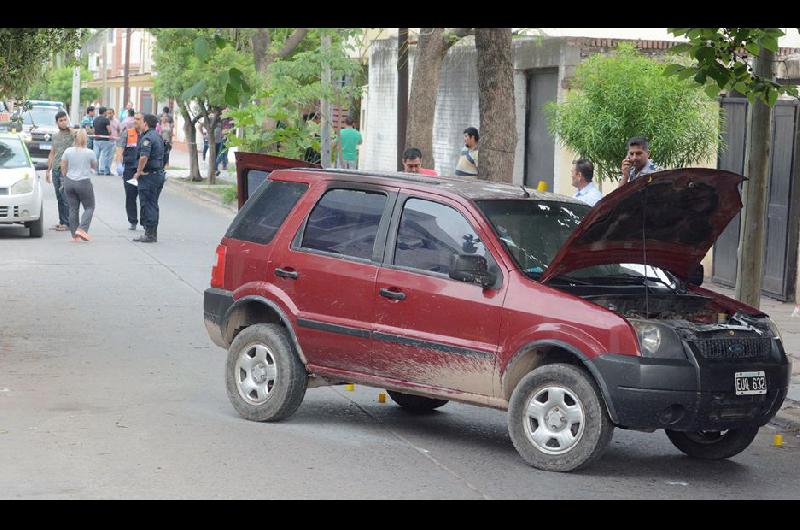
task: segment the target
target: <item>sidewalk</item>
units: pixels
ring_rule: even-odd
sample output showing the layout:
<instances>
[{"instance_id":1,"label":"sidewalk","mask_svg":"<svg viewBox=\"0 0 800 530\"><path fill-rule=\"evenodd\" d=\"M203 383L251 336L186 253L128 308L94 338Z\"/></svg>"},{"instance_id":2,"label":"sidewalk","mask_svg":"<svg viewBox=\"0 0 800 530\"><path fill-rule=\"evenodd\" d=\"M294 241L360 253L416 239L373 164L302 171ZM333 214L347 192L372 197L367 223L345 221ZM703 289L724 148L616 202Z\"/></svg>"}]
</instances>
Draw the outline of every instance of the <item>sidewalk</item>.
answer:
<instances>
[{"instance_id":1,"label":"sidewalk","mask_svg":"<svg viewBox=\"0 0 800 530\"><path fill-rule=\"evenodd\" d=\"M189 158L189 153L183 149L184 145L180 145L178 149L173 149L170 154L170 163L166 172L167 180L166 184L183 190L197 197L234 212L238 211L236 200L226 203L222 199L221 190L236 185L236 175L235 171L233 153L229 151L229 167L227 171L221 168L215 185L210 185L206 183L193 183L188 180L190 163ZM198 158L200 175L207 180L209 166L207 161L203 161L202 152L198 152Z\"/></svg>"}]
</instances>

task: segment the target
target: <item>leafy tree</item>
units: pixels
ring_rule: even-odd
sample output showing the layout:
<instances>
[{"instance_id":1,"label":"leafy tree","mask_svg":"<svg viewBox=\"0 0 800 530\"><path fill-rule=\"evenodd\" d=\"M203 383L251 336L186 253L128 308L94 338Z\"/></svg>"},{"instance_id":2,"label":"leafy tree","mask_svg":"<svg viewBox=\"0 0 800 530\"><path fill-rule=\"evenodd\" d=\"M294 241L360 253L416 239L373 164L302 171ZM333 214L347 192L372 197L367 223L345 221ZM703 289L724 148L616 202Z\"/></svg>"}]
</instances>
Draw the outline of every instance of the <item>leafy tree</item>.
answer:
<instances>
[{"instance_id":1,"label":"leafy tree","mask_svg":"<svg viewBox=\"0 0 800 530\"><path fill-rule=\"evenodd\" d=\"M717 102L691 81L663 75L666 66L663 62L640 55L631 44L622 44L616 52L609 55L596 55L581 63L576 69L573 88L563 103L549 103L546 109L552 133L556 134L560 142L583 157L588 157L594 162L596 173L601 179L618 180L620 162L624 155L627 141L631 136L644 135L649 139L653 159L663 167L681 167L700 162L714 156L721 141L719 109Z\"/></svg>"},{"instance_id":2,"label":"leafy tree","mask_svg":"<svg viewBox=\"0 0 800 530\"><path fill-rule=\"evenodd\" d=\"M359 75L362 67L348 57L350 32L327 29L310 29L300 50L287 58L273 60L261 79L261 85L250 104L228 112L242 132L242 137L232 139L230 143L250 152L261 152L293 158L302 158L307 148L320 151L319 125L313 121L303 118L313 114L317 102L324 98L334 102L348 101L355 94L356 84L341 86L324 86L320 79L324 62L330 66L333 78ZM324 53L320 45L321 36L325 33L332 36L330 52ZM275 127L265 127L264 123L274 123Z\"/></svg>"},{"instance_id":3,"label":"leafy tree","mask_svg":"<svg viewBox=\"0 0 800 530\"><path fill-rule=\"evenodd\" d=\"M65 66L66 67L49 70L44 79L37 82L32 86L28 93L28 99L37 99L61 101L65 102L68 108L71 104L73 75L73 67ZM81 88L80 93L80 104L86 103L93 100L100 98L100 91L95 88ZM81 81L90 80L92 77L90 72L86 66L81 66Z\"/></svg>"},{"instance_id":4,"label":"leafy tree","mask_svg":"<svg viewBox=\"0 0 800 530\"><path fill-rule=\"evenodd\" d=\"M77 49L81 43L81 32L79 28L15 28L0 28L0 99L20 99L24 97L33 83L37 81L44 73L41 67L54 53L71 52Z\"/></svg>"},{"instance_id":5,"label":"leafy tree","mask_svg":"<svg viewBox=\"0 0 800 530\"><path fill-rule=\"evenodd\" d=\"M196 145L196 124L202 118L209 133L209 160L213 161L216 156L216 140L214 130L225 106L237 106L251 90L254 76L254 71L250 55L241 51L230 41L223 38L210 28L166 28L152 30L157 39L154 61L158 72L155 83L155 91L160 96L174 98L184 119L186 136L192 146ZM193 180L200 180L197 149L190 149L190 174ZM208 177L211 184L215 182L214 166L210 163Z\"/></svg>"},{"instance_id":6,"label":"leafy tree","mask_svg":"<svg viewBox=\"0 0 800 530\"><path fill-rule=\"evenodd\" d=\"M797 87L788 85L779 85L774 79L758 75L752 62L752 58L759 55L762 47L774 54L778 52L778 38L784 35L783 31L777 28L668 28L671 34L687 38L689 42L680 44L671 50L675 53L686 54L696 61L692 65L675 64L669 65L665 70L665 75L676 75L680 79L692 78L697 83L704 86L707 93L715 98L721 90L736 91L747 96L751 104L758 99L772 107L780 94L785 93L798 97Z\"/></svg>"},{"instance_id":7,"label":"leafy tree","mask_svg":"<svg viewBox=\"0 0 800 530\"><path fill-rule=\"evenodd\" d=\"M691 78L696 84L704 85L708 95L717 95L721 90L736 91L747 96L750 104L748 124L749 130L746 136L747 164L745 171L748 181L743 184L744 207L741 220L735 296L739 300L755 308L760 306L767 212L772 121L771 107L775 105L780 94L799 95L796 87L779 85L775 80L774 69L775 55L778 51L778 39L784 32L777 28L670 28L672 34L686 37L688 42L675 47L676 52L688 54L694 61L691 66L671 65L664 73L682 78Z\"/></svg>"}]
</instances>

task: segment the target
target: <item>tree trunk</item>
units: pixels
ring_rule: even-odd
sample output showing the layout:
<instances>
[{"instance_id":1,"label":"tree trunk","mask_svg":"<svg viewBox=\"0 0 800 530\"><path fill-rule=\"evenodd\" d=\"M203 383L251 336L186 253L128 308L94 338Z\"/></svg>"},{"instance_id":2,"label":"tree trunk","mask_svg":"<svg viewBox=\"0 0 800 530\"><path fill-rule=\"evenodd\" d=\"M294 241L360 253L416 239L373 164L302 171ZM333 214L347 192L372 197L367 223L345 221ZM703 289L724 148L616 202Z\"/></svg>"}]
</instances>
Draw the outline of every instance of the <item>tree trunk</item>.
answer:
<instances>
[{"instance_id":1,"label":"tree trunk","mask_svg":"<svg viewBox=\"0 0 800 530\"><path fill-rule=\"evenodd\" d=\"M423 155L422 161L423 167L434 168L433 149L433 136L432 132L439 84L441 65L449 47L443 38L444 28L421 28L417 48L410 92L407 129L405 144L405 148L414 147L419 148Z\"/></svg>"},{"instance_id":2,"label":"tree trunk","mask_svg":"<svg viewBox=\"0 0 800 530\"><path fill-rule=\"evenodd\" d=\"M200 173L196 142L197 138L195 124L185 104L179 102L179 106L181 114L184 120L184 131L187 139L189 159L189 176L192 181L198 181L202 179Z\"/></svg>"},{"instance_id":3,"label":"tree trunk","mask_svg":"<svg viewBox=\"0 0 800 530\"><path fill-rule=\"evenodd\" d=\"M215 162L217 154L216 144L217 142L215 131L216 125L219 120L219 116L218 112L213 112L209 118L209 112L204 112L208 134L209 148L207 160L208 162L208 181L211 185L216 184Z\"/></svg>"},{"instance_id":4,"label":"tree trunk","mask_svg":"<svg viewBox=\"0 0 800 530\"><path fill-rule=\"evenodd\" d=\"M477 70L478 74L480 135L478 167L478 179L512 183L513 179L514 157L517 138L515 112L513 76L512 43L512 28L476 28Z\"/></svg>"},{"instance_id":5,"label":"tree trunk","mask_svg":"<svg viewBox=\"0 0 800 530\"><path fill-rule=\"evenodd\" d=\"M744 206L742 211L736 286L735 295L738 300L757 309L760 305L765 241L767 204L769 184L769 166L771 147L772 109L758 98L751 106L750 115L750 133L747 137L747 154L746 175L749 180L743 184ZM759 55L754 60L754 74L766 79L774 80L774 53L762 47Z\"/></svg>"}]
</instances>

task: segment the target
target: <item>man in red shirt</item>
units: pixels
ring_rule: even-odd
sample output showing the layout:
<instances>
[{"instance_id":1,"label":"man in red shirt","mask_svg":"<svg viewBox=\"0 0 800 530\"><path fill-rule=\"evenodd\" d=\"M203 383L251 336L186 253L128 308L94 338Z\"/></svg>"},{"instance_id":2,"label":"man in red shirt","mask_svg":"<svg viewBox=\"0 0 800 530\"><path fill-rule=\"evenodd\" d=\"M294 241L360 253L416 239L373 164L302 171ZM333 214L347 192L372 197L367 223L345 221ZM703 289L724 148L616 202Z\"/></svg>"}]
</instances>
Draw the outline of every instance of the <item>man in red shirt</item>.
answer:
<instances>
[{"instance_id":1,"label":"man in red shirt","mask_svg":"<svg viewBox=\"0 0 800 530\"><path fill-rule=\"evenodd\" d=\"M422 168L422 152L417 148L412 147L405 150L402 157L402 161L405 173L416 173L429 176L438 176L438 174L435 170Z\"/></svg>"}]
</instances>

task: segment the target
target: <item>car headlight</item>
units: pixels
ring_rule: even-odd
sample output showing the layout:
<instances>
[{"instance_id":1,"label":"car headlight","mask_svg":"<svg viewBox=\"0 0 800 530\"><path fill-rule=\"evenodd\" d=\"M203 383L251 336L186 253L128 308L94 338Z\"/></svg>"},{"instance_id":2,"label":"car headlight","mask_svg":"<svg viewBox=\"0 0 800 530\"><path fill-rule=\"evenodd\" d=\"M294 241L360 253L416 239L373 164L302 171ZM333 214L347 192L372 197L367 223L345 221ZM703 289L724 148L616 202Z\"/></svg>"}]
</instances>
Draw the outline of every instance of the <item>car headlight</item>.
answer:
<instances>
[{"instance_id":1,"label":"car headlight","mask_svg":"<svg viewBox=\"0 0 800 530\"><path fill-rule=\"evenodd\" d=\"M650 321L631 319L629 321L636 331L641 351L643 357L656 358L687 359L682 342L673 329L666 326Z\"/></svg>"},{"instance_id":2,"label":"car headlight","mask_svg":"<svg viewBox=\"0 0 800 530\"><path fill-rule=\"evenodd\" d=\"M10 194L24 194L29 193L33 191L34 183L34 179L29 176L31 175L27 175L22 179L11 186Z\"/></svg>"},{"instance_id":3,"label":"car headlight","mask_svg":"<svg viewBox=\"0 0 800 530\"><path fill-rule=\"evenodd\" d=\"M768 326L774 338L776 338L782 342L782 337L778 328L774 321L773 322L770 318L766 318L768 319L765 319Z\"/></svg>"}]
</instances>

